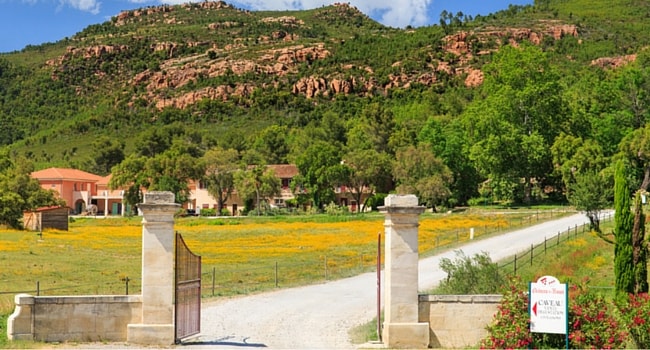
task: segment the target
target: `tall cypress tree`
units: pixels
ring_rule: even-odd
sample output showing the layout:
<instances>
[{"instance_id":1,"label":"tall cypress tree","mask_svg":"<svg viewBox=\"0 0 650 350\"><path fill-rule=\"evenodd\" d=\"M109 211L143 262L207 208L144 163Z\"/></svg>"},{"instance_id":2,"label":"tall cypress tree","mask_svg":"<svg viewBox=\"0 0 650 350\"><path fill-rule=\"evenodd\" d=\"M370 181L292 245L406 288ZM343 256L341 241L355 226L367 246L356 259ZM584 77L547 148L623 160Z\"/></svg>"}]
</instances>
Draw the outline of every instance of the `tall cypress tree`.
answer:
<instances>
[{"instance_id":1,"label":"tall cypress tree","mask_svg":"<svg viewBox=\"0 0 650 350\"><path fill-rule=\"evenodd\" d=\"M635 288L635 272L633 262L633 251L632 236L634 221L630 206L630 193L624 165L621 161L616 164L615 179L615 196L614 200L615 210L615 227L614 231L615 237L615 264L614 268L615 274L615 290L617 295L633 293Z\"/></svg>"},{"instance_id":2,"label":"tall cypress tree","mask_svg":"<svg viewBox=\"0 0 650 350\"><path fill-rule=\"evenodd\" d=\"M647 245L645 241L645 215L643 212L640 190L636 192L635 199L635 208L634 223L632 237L634 276L635 281L634 292L636 294L648 292L647 267Z\"/></svg>"}]
</instances>

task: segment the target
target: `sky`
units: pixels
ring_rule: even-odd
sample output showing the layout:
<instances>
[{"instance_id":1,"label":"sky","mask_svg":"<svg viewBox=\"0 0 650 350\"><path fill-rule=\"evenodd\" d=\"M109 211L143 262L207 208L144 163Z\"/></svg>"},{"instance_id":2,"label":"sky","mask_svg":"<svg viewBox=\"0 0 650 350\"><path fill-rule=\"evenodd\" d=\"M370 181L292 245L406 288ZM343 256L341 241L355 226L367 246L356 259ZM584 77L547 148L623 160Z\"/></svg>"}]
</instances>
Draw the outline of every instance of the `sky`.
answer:
<instances>
[{"instance_id":1,"label":"sky","mask_svg":"<svg viewBox=\"0 0 650 350\"><path fill-rule=\"evenodd\" d=\"M164 4L178 4L189 0L0 0L0 53L20 50L28 45L37 45L48 42L55 42L75 34L90 25L105 22L122 11ZM415 27L437 24L442 10L454 13L461 11L466 15L485 15L507 8L509 4L525 5L532 4L534 0L321 0L226 0L226 2L240 8L252 10L285 10L312 9L337 2L348 2L375 20L387 26L402 28L408 25Z\"/></svg>"}]
</instances>

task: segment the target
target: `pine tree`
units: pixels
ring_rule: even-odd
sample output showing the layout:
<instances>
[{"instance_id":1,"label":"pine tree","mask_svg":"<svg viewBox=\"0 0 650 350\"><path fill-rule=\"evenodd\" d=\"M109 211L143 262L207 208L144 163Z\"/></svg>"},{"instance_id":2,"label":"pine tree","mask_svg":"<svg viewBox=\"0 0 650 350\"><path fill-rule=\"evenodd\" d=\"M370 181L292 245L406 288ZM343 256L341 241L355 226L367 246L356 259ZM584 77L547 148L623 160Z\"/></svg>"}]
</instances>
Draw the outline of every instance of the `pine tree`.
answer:
<instances>
[{"instance_id":1,"label":"pine tree","mask_svg":"<svg viewBox=\"0 0 650 350\"><path fill-rule=\"evenodd\" d=\"M635 288L635 271L633 263L632 235L634 220L630 207L630 194L623 162L619 162L616 166L615 177L615 196L614 200L615 210L615 226L614 230L615 238L615 264L614 268L615 276L615 290L617 295L633 293Z\"/></svg>"},{"instance_id":2,"label":"pine tree","mask_svg":"<svg viewBox=\"0 0 650 350\"><path fill-rule=\"evenodd\" d=\"M647 245L645 241L645 215L643 212L640 190L636 192L635 199L635 207L634 224L632 236L633 259L635 284L634 289L634 294L644 293L648 293L647 266Z\"/></svg>"}]
</instances>

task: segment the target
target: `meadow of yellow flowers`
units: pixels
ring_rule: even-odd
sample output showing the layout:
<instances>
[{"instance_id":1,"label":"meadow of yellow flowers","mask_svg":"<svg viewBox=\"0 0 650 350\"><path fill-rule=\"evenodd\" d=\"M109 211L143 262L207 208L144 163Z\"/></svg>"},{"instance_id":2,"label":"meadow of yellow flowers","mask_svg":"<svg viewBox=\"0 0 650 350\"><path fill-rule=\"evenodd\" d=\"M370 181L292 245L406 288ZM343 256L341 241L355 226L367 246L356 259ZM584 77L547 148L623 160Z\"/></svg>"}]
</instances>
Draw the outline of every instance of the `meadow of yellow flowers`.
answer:
<instances>
[{"instance_id":1,"label":"meadow of yellow flowers","mask_svg":"<svg viewBox=\"0 0 650 350\"><path fill-rule=\"evenodd\" d=\"M261 219L252 218L214 219L195 218L177 220L175 226L193 252L203 257L203 296L229 295L309 283L348 276L371 270L376 264L378 234L383 233L383 215L362 215L327 220ZM114 219L78 219L70 224L69 231L48 230L41 234L0 228L0 312L12 308L14 294L20 292L39 293L43 295L104 294L125 294L128 281L130 294L138 293L141 264L141 222L139 218L118 218ZM482 215L476 214L422 215L419 230L419 243L421 255L431 254L434 250L468 238L470 228L474 228L476 239L487 233L525 224L531 215L523 213L512 215Z\"/></svg>"}]
</instances>

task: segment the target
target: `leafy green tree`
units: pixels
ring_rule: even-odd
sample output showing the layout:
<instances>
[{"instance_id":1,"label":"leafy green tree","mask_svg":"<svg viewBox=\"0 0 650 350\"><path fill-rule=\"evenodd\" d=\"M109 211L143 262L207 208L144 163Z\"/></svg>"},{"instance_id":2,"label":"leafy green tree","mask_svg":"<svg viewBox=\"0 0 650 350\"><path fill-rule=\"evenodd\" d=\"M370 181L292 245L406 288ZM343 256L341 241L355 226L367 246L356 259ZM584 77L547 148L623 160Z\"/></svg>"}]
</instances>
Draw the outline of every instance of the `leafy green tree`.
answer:
<instances>
[{"instance_id":1,"label":"leafy green tree","mask_svg":"<svg viewBox=\"0 0 650 350\"><path fill-rule=\"evenodd\" d=\"M452 173L454 180L450 186L450 189L452 194L449 200L451 205L465 205L469 199L476 196L479 184L483 179L473 165L469 158L468 153L469 144L461 124L445 117L431 117L421 130L417 138L419 142L423 142L431 144L434 154L441 158Z\"/></svg>"},{"instance_id":2,"label":"leafy green tree","mask_svg":"<svg viewBox=\"0 0 650 350\"><path fill-rule=\"evenodd\" d=\"M614 261L615 283L615 290L617 295L626 295L635 291L635 268L633 264L633 254L632 235L634 220L630 207L630 193L628 185L628 181L623 162L619 161L616 166L615 179L615 226L614 230L615 240L615 254Z\"/></svg>"},{"instance_id":3,"label":"leafy green tree","mask_svg":"<svg viewBox=\"0 0 650 350\"><path fill-rule=\"evenodd\" d=\"M56 192L43 189L38 181L32 178L31 174L34 170L32 163L23 158L11 159L6 151L0 151L0 224L7 225L14 228L22 228L22 222L23 212L45 206L62 205L66 204L61 199L57 198Z\"/></svg>"},{"instance_id":4,"label":"leafy green tree","mask_svg":"<svg viewBox=\"0 0 650 350\"><path fill-rule=\"evenodd\" d=\"M205 174L202 181L205 183L208 193L217 200L218 212L221 213L227 201L230 197L234 189L234 174L239 168L239 154L236 150L232 149L225 150L217 147L207 151L202 158L205 168Z\"/></svg>"},{"instance_id":5,"label":"leafy green tree","mask_svg":"<svg viewBox=\"0 0 650 350\"><path fill-rule=\"evenodd\" d=\"M390 157L384 153L380 153L372 149L366 150L354 150L348 153L344 157L344 165L346 169L347 177L343 182L346 186L346 191L356 202L359 208L359 213L366 208L365 202L362 206L362 198L364 194L369 198L375 193L377 186L381 186L385 187L386 183L390 181L391 165Z\"/></svg>"},{"instance_id":6,"label":"leafy green tree","mask_svg":"<svg viewBox=\"0 0 650 350\"><path fill-rule=\"evenodd\" d=\"M559 82L560 78L547 56L539 48L523 44L520 48L505 46L495 56L493 62L485 66L485 80L481 90L484 98L478 99L469 106L464 114L464 121L471 140L470 156L483 176L491 178L502 178L523 179L524 183L522 198L524 202L530 202L534 184L540 184L552 170L551 155L549 150L560 130L564 128L563 117L566 113L566 107L562 97L562 88Z\"/></svg>"},{"instance_id":7,"label":"leafy green tree","mask_svg":"<svg viewBox=\"0 0 650 350\"><path fill-rule=\"evenodd\" d=\"M275 174L273 170L265 165L254 165L245 169L241 169L234 174L234 182L238 195L246 202L254 198L256 205L256 210L258 216L261 212L262 198L271 198L280 193L281 187L280 179Z\"/></svg>"},{"instance_id":8,"label":"leafy green tree","mask_svg":"<svg viewBox=\"0 0 650 350\"><path fill-rule=\"evenodd\" d=\"M251 146L251 148L261 154L266 164L285 164L287 155L289 152L289 147L287 141L288 128L286 126L272 125L263 130L255 136Z\"/></svg>"},{"instance_id":9,"label":"leafy green tree","mask_svg":"<svg viewBox=\"0 0 650 350\"><path fill-rule=\"evenodd\" d=\"M453 179L451 172L445 164L438 158L433 153L429 144L422 143L415 147L411 146L398 151L396 155L396 159L393 166L393 176L398 185L396 190L400 193L405 194L415 194L421 202L431 207L435 210L435 206L443 203L448 199L451 194L449 187Z\"/></svg>"},{"instance_id":10,"label":"leafy green tree","mask_svg":"<svg viewBox=\"0 0 650 350\"><path fill-rule=\"evenodd\" d=\"M99 138L92 142L91 147L93 151L95 164L94 169L96 173L104 176L110 174L112 167L122 162L125 158L124 151L125 143L105 136Z\"/></svg>"},{"instance_id":11,"label":"leafy green tree","mask_svg":"<svg viewBox=\"0 0 650 350\"><path fill-rule=\"evenodd\" d=\"M304 192L312 201L312 205L318 209L322 209L324 205L329 203L335 199L333 187L337 184L341 183L345 176L345 167L341 163L341 158L338 149L332 145L324 141L315 141L296 158L296 165L299 171L299 175L294 179L293 184L294 190L300 197Z\"/></svg>"},{"instance_id":12,"label":"leafy green tree","mask_svg":"<svg viewBox=\"0 0 650 350\"><path fill-rule=\"evenodd\" d=\"M567 196L570 203L579 211L584 211L590 222L591 229L608 242L613 243L613 241L604 235L600 227L600 220L602 211L610 205L610 199L612 195L611 184L602 173L597 173L593 171L588 171L577 174L575 181L570 183L569 191Z\"/></svg>"},{"instance_id":13,"label":"leafy green tree","mask_svg":"<svg viewBox=\"0 0 650 350\"><path fill-rule=\"evenodd\" d=\"M650 123L643 128L637 129L624 138L620 145L621 152L629 159L636 170L642 174L642 180L639 188L642 190L647 191L650 184Z\"/></svg>"},{"instance_id":14,"label":"leafy green tree","mask_svg":"<svg viewBox=\"0 0 650 350\"><path fill-rule=\"evenodd\" d=\"M147 158L143 156L139 156L135 154L132 154L123 161L111 169L112 176L108 185L113 190L121 188L125 190L124 195L124 199L125 203L134 206L143 202L143 194L142 190L150 187L150 179L146 169Z\"/></svg>"}]
</instances>

